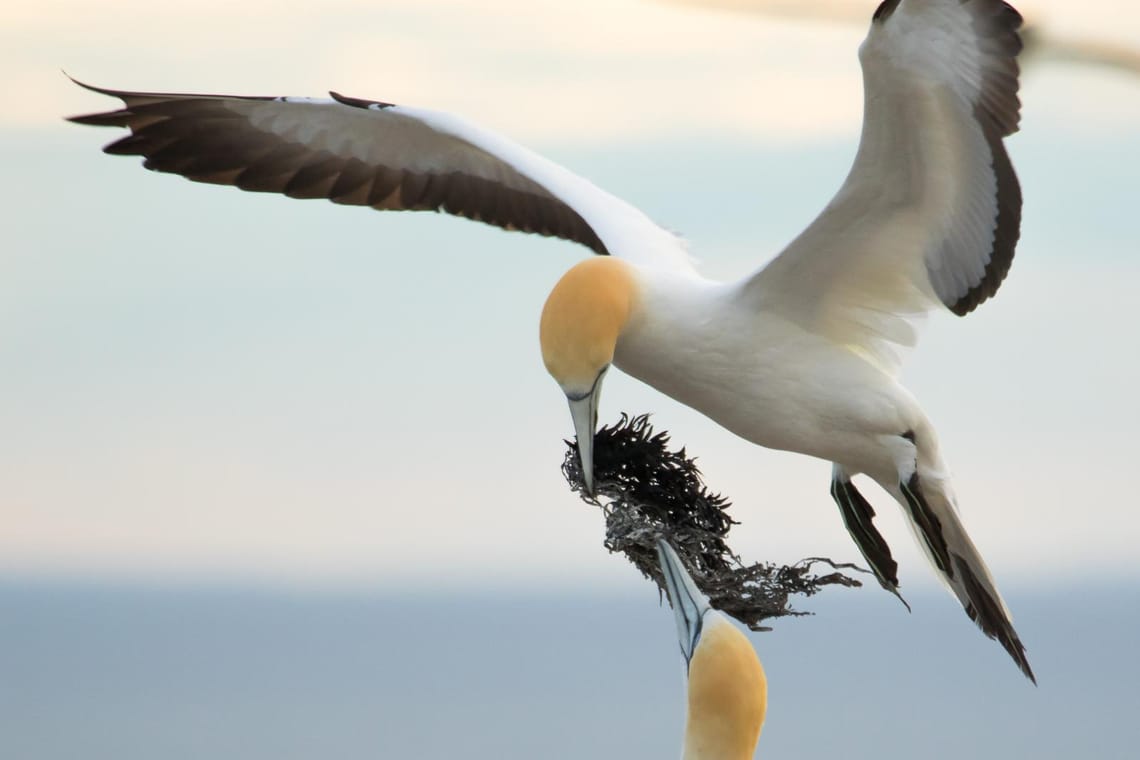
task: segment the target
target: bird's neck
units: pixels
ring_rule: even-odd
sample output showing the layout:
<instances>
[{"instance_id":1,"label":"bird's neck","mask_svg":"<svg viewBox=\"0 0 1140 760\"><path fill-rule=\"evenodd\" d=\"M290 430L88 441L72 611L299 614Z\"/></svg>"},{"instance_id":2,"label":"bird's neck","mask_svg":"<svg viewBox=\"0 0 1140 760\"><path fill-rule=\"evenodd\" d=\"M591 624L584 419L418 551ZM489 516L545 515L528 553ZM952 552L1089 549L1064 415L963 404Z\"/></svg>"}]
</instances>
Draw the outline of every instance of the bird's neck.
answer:
<instances>
[{"instance_id":1,"label":"bird's neck","mask_svg":"<svg viewBox=\"0 0 1140 760\"><path fill-rule=\"evenodd\" d=\"M688 712L683 755L683 760L749 760L753 757L765 715L767 690L765 675L754 650L747 638L723 617L714 614L707 617L700 643L689 664Z\"/></svg>"}]
</instances>

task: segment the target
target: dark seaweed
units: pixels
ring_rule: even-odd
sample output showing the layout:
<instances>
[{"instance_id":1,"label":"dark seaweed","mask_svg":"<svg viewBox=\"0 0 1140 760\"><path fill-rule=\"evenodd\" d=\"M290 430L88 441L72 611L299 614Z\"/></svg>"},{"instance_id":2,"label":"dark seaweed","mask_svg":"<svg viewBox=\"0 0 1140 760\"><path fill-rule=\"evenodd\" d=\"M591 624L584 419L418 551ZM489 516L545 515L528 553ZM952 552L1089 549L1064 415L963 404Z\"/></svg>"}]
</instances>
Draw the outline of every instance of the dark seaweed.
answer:
<instances>
[{"instance_id":1,"label":"dark seaweed","mask_svg":"<svg viewBox=\"0 0 1140 760\"><path fill-rule=\"evenodd\" d=\"M647 415L632 417L624 414L616 425L599 428L594 440L594 470L596 497L585 492L576 442L567 441L568 449L562 468L568 483L585 501L601 508L606 518L605 547L611 552L624 554L645 577L654 581L663 594L665 588L657 558L655 540L661 536L673 545L700 588L708 595L713 606L755 630L770 630L761 623L772 618L812 614L791 608L789 598L794 595L812 596L828 585L859 587L862 582L839 571L868 572L854 564L838 564L826 558L807 558L788 566L766 562L745 565L726 543L731 526L738 523L728 515L731 504L725 496L709 492L694 461L684 449L670 450L668 432L654 432ZM816 563L829 566L834 572L818 576L810 571Z\"/></svg>"}]
</instances>

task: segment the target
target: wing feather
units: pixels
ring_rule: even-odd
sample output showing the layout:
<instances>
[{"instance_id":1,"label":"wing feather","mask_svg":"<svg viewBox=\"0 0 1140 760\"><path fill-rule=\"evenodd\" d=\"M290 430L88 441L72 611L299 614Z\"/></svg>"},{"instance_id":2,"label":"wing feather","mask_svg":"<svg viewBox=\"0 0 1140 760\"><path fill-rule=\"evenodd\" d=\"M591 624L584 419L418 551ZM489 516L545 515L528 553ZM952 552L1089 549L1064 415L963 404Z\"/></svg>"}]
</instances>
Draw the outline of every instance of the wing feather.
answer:
<instances>
[{"instance_id":1,"label":"wing feather","mask_svg":"<svg viewBox=\"0 0 1140 760\"><path fill-rule=\"evenodd\" d=\"M285 98L128 92L79 85L122 100L124 108L70 119L88 125L126 127L131 133L105 147L106 153L143 156L146 169L179 174L198 182L232 185L250 191L279 193L296 198L325 198L337 203L391 210L435 210L503 227L578 242L598 254L615 254L648 266L692 270L683 242L630 205L558 165L518 145L447 114L333 94L331 99Z\"/></svg>"},{"instance_id":2,"label":"wing feather","mask_svg":"<svg viewBox=\"0 0 1140 760\"><path fill-rule=\"evenodd\" d=\"M941 305L962 316L995 294L1009 269L1020 231L1021 191L1001 138L1017 130L1020 108L1017 94L1020 15L1000 0L890 0L879 7L860 51L865 91L863 132L853 167L840 190L816 220L773 261L754 276L743 293L759 308L774 311L830 338L869 351L893 367L897 361L896 346L914 343L913 318Z\"/></svg>"}]
</instances>

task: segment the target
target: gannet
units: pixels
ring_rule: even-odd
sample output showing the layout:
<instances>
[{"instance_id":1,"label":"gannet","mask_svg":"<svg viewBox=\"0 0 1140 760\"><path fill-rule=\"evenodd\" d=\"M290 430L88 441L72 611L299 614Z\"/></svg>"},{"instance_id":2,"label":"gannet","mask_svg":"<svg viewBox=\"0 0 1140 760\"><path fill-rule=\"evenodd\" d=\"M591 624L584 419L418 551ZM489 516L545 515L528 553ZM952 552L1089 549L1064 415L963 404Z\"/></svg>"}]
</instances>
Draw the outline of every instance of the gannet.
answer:
<instances>
[{"instance_id":1,"label":"gannet","mask_svg":"<svg viewBox=\"0 0 1140 760\"><path fill-rule=\"evenodd\" d=\"M767 699L767 680L756 651L744 634L723 615L712 608L707 597L699 590L672 547L662 539L657 540L657 552L676 622L680 647L687 673L687 713L682 760L748 760L753 757L766 715Z\"/></svg>"},{"instance_id":2,"label":"gannet","mask_svg":"<svg viewBox=\"0 0 1140 760\"><path fill-rule=\"evenodd\" d=\"M911 319L938 308L964 316L996 293L1010 266L1020 229L1021 191L1002 139L1018 129L1019 13L999 0L885 0L875 10L860 55L866 92L862 136L850 174L822 213L770 263L737 282L714 282L698 274L682 241L637 209L542 156L450 114L330 93L330 99L147 93L88 88L123 100L123 109L72 118L82 124L127 127L131 133L104 148L110 154L142 155L148 168L199 181L383 209L443 211L507 228L572 240L599 254L570 268L551 292L540 319L542 359L569 401L588 488L592 488L592 444L602 380L613 365L757 444L813 456L833 463L830 491L855 542L885 588L898 594L897 564L872 519L876 512L851 482L856 473L871 477L898 501L940 577L987 636L998 639L1029 679L1034 677L1004 601L962 523L934 429L912 395L897 382L900 350L916 341Z\"/></svg>"}]
</instances>

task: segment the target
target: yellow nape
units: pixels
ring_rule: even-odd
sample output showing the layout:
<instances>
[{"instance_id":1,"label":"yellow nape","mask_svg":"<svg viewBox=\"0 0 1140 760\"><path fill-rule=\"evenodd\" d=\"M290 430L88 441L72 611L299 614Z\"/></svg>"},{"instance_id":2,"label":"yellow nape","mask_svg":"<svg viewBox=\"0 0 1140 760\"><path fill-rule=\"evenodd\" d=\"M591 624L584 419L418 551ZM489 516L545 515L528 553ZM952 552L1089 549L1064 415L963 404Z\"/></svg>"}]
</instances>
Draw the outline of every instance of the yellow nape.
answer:
<instances>
[{"instance_id":1,"label":"yellow nape","mask_svg":"<svg viewBox=\"0 0 1140 760\"><path fill-rule=\"evenodd\" d=\"M540 341L544 362L549 372L566 392L585 393L592 388L599 373L612 361L617 341L628 320L637 298L634 274L629 265L608 255L584 260L572 268L559 280L546 301L540 322Z\"/></svg>"},{"instance_id":2,"label":"yellow nape","mask_svg":"<svg viewBox=\"0 0 1140 760\"><path fill-rule=\"evenodd\" d=\"M685 739L684 760L750 760L754 754L766 713L767 697L767 682L762 666L752 645L738 629L718 614L709 614L698 646L689 664L688 703L688 716Z\"/></svg>"}]
</instances>

